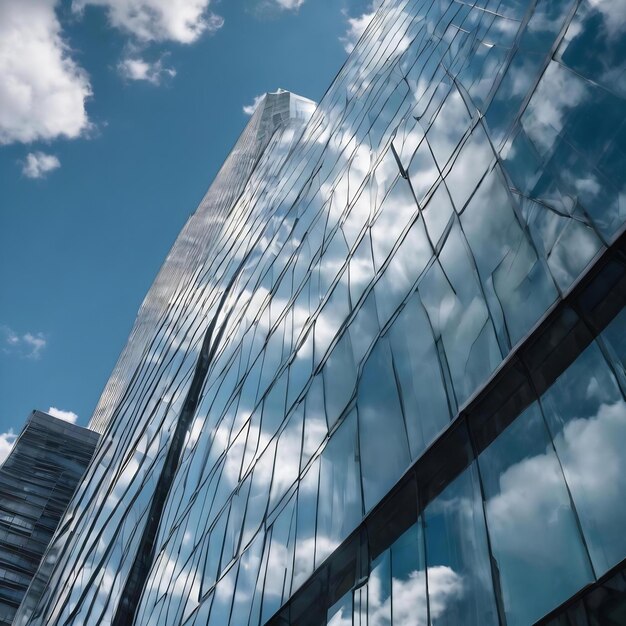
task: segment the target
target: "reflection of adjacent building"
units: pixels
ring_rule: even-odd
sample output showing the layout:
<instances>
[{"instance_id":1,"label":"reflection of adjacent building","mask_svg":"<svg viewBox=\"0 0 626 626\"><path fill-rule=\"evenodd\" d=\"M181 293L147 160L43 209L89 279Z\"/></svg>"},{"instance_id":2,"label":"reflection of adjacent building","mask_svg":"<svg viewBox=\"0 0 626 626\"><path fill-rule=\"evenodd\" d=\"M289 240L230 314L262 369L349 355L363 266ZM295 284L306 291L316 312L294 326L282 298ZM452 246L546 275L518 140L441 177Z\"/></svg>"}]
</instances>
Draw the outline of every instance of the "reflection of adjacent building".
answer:
<instances>
[{"instance_id":1,"label":"reflection of adjacent building","mask_svg":"<svg viewBox=\"0 0 626 626\"><path fill-rule=\"evenodd\" d=\"M67 507L90 461L99 438L97 433L72 424L38 411L33 411L6 460L0 467L0 624L9 626L39 565L57 526Z\"/></svg>"},{"instance_id":2,"label":"reflection of adjacent building","mask_svg":"<svg viewBox=\"0 0 626 626\"><path fill-rule=\"evenodd\" d=\"M311 102L281 91L263 100L198 209L181 234L144 302L131 336L100 401L92 423L104 436L80 491L81 514L68 516L54 539L49 584L30 594L16 623L55 626L92 623L206 625L303 624L525 626L569 612L578 626L623 624L626 475L626 243L625 13L619 2L501 0L475 3L421 0L386 0L316 109Z\"/></svg>"}]
</instances>

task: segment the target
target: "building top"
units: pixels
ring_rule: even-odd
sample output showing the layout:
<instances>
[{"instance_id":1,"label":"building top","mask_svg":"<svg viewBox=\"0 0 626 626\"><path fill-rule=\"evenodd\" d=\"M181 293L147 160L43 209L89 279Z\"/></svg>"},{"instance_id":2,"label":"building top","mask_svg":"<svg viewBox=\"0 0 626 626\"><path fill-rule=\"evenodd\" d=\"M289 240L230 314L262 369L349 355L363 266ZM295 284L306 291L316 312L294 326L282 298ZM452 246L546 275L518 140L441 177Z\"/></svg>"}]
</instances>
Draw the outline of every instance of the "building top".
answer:
<instances>
[{"instance_id":1,"label":"building top","mask_svg":"<svg viewBox=\"0 0 626 626\"><path fill-rule=\"evenodd\" d=\"M99 439L99 434L88 428L61 419L39 410L33 410L27 420L26 428L30 425L38 424L44 426L52 431L63 432L66 436L78 438L94 444L95 445Z\"/></svg>"},{"instance_id":2,"label":"building top","mask_svg":"<svg viewBox=\"0 0 626 626\"><path fill-rule=\"evenodd\" d=\"M264 156L270 165L260 170L275 169L287 158L291 146L295 145L309 119L315 111L316 103L311 100L279 88L276 92L266 93L261 100L194 213L190 217L176 240L140 308L131 335L117 363L91 419L89 427L100 433L104 433L124 392L153 336L153 329L162 323L184 291L197 277L207 259L211 257L211 248L219 237L227 218L250 182L254 172Z\"/></svg>"}]
</instances>

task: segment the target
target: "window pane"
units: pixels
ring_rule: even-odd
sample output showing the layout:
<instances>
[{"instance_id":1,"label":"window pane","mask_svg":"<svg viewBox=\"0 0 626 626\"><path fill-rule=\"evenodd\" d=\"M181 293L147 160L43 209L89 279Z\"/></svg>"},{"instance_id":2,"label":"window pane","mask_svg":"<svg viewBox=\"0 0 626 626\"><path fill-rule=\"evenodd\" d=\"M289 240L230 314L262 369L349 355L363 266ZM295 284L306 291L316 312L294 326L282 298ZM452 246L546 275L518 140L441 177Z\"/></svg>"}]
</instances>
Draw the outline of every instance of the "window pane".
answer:
<instances>
[{"instance_id":1,"label":"window pane","mask_svg":"<svg viewBox=\"0 0 626 626\"><path fill-rule=\"evenodd\" d=\"M626 490L626 404L614 376L597 343L593 343L542 397L543 410L574 502L597 575L601 575L626 556L626 501L624 497Z\"/></svg>"},{"instance_id":2,"label":"window pane","mask_svg":"<svg viewBox=\"0 0 626 626\"><path fill-rule=\"evenodd\" d=\"M357 401L359 418L360 448L362 463L363 488L366 511L371 509L397 480L410 463L407 435L394 375L389 347L386 339L381 338L375 347L365 365L358 391Z\"/></svg>"},{"instance_id":3,"label":"window pane","mask_svg":"<svg viewBox=\"0 0 626 626\"><path fill-rule=\"evenodd\" d=\"M486 502L485 507L492 550L498 567L504 606L508 626L526 626L553 609L593 579L590 563L579 532L561 470L539 409L535 402L479 456L479 466L483 481Z\"/></svg>"},{"instance_id":4,"label":"window pane","mask_svg":"<svg viewBox=\"0 0 626 626\"><path fill-rule=\"evenodd\" d=\"M412 459L416 459L433 440L449 423L450 413L444 382L435 344L426 313L417 294L414 294L392 326L389 334L395 367L399 383L402 406L404 411Z\"/></svg>"},{"instance_id":5,"label":"window pane","mask_svg":"<svg viewBox=\"0 0 626 626\"><path fill-rule=\"evenodd\" d=\"M420 520L410 528L395 542L391 548L392 582L392 617L394 626L422 626L427 624L427 607L425 561L422 525Z\"/></svg>"},{"instance_id":6,"label":"window pane","mask_svg":"<svg viewBox=\"0 0 626 626\"><path fill-rule=\"evenodd\" d=\"M356 413L354 409L342 423L328 443L321 456L319 498L317 517L317 533L315 561L318 566L359 523L362 517L361 489L357 442Z\"/></svg>"},{"instance_id":7,"label":"window pane","mask_svg":"<svg viewBox=\"0 0 626 626\"><path fill-rule=\"evenodd\" d=\"M328 610L327 619L327 626L352 626L352 615L353 611L352 592L349 592L332 607Z\"/></svg>"},{"instance_id":8,"label":"window pane","mask_svg":"<svg viewBox=\"0 0 626 626\"><path fill-rule=\"evenodd\" d=\"M373 562L368 584L368 626L389 626L391 623L391 587L390 564L390 551L388 550L382 554Z\"/></svg>"},{"instance_id":9,"label":"window pane","mask_svg":"<svg viewBox=\"0 0 626 626\"><path fill-rule=\"evenodd\" d=\"M426 549L428 568L428 587L431 623L435 626L455 626L461 624L465 626L486 626L498 623L497 612L489 561L487 541L477 468L474 463L445 489L424 511L426 534Z\"/></svg>"}]
</instances>

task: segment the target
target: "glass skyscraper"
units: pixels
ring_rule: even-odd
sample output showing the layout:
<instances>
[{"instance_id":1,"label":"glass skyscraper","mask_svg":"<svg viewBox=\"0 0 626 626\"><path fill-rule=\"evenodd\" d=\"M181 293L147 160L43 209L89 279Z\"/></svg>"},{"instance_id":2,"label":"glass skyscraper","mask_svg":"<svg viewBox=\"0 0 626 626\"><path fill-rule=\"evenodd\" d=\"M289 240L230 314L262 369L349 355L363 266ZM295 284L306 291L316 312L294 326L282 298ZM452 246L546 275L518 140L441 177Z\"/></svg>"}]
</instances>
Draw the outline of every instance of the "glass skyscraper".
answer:
<instances>
[{"instance_id":1,"label":"glass skyscraper","mask_svg":"<svg viewBox=\"0 0 626 626\"><path fill-rule=\"evenodd\" d=\"M33 411L4 463L0 465L0 626L10 626L56 528L90 461L99 438L98 433L66 422L39 411Z\"/></svg>"},{"instance_id":2,"label":"glass skyscraper","mask_svg":"<svg viewBox=\"0 0 626 626\"><path fill-rule=\"evenodd\" d=\"M167 258L146 299L90 425L103 434L94 459L51 546L45 584L29 593L15 623L46 626L97 624L256 626L260 624L440 626L614 625L626 623L626 234L626 11L621 0L386 0L318 106L283 90L265 97Z\"/></svg>"}]
</instances>

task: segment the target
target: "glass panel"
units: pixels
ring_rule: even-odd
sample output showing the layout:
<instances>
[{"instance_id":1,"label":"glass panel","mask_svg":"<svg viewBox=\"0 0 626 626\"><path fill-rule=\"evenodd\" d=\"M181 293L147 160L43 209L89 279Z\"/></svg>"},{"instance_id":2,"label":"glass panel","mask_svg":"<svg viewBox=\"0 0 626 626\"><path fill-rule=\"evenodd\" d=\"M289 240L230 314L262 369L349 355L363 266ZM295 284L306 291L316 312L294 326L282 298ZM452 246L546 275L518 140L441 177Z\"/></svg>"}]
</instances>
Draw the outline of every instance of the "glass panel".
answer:
<instances>
[{"instance_id":1,"label":"glass panel","mask_svg":"<svg viewBox=\"0 0 626 626\"><path fill-rule=\"evenodd\" d=\"M238 566L236 562L235 564L228 572L218 583L215 589L208 626L221 626L228 623L233 600L233 592L238 571Z\"/></svg>"},{"instance_id":2,"label":"glass panel","mask_svg":"<svg viewBox=\"0 0 626 626\"><path fill-rule=\"evenodd\" d=\"M304 408L302 404L291 415L285 428L279 436L276 452L276 457L279 461L275 463L274 473L270 495L270 511L277 504L281 497L285 494L298 478L301 453Z\"/></svg>"},{"instance_id":3,"label":"glass panel","mask_svg":"<svg viewBox=\"0 0 626 626\"><path fill-rule=\"evenodd\" d=\"M494 169L484 179L460 218L463 229L473 255L493 317L503 314L508 340L506 347L507 351L521 339L556 298L557 292L545 265L538 260L537 254L517 218L511 195L507 192L498 169Z\"/></svg>"},{"instance_id":4,"label":"glass panel","mask_svg":"<svg viewBox=\"0 0 626 626\"><path fill-rule=\"evenodd\" d=\"M566 291L585 268L602 246L601 241L594 230L585 223L584 215L579 211L575 210L572 217L551 210L543 204L524 198L521 201L522 214L527 224L535 246L542 257L546 259L550 271L554 280L562 291Z\"/></svg>"},{"instance_id":5,"label":"glass panel","mask_svg":"<svg viewBox=\"0 0 626 626\"><path fill-rule=\"evenodd\" d=\"M221 515L205 539L205 547L204 568L201 589L201 595L204 595L212 586L216 581L219 574L220 557L223 548L228 512L226 509Z\"/></svg>"},{"instance_id":6,"label":"glass panel","mask_svg":"<svg viewBox=\"0 0 626 626\"><path fill-rule=\"evenodd\" d=\"M578 529L561 469L537 404L530 407L479 456L479 465L485 491L485 508L492 549L499 573L507 624L511 626L527 626L557 606L594 578L591 566Z\"/></svg>"},{"instance_id":7,"label":"glass panel","mask_svg":"<svg viewBox=\"0 0 626 626\"><path fill-rule=\"evenodd\" d=\"M314 567L317 509L320 461L318 456L299 483L297 503L297 536L293 580L294 590L298 588L308 577L313 571Z\"/></svg>"},{"instance_id":8,"label":"glass panel","mask_svg":"<svg viewBox=\"0 0 626 626\"><path fill-rule=\"evenodd\" d=\"M424 546L422 525L420 520L405 532L391 547L392 601L392 622L394 626L426 626L428 617Z\"/></svg>"},{"instance_id":9,"label":"glass panel","mask_svg":"<svg viewBox=\"0 0 626 626\"><path fill-rule=\"evenodd\" d=\"M250 615L251 607L261 560L264 536L260 532L251 544L249 549L241 556L239 571L237 579L237 588L234 597L230 623L246 625Z\"/></svg>"},{"instance_id":10,"label":"glass panel","mask_svg":"<svg viewBox=\"0 0 626 626\"><path fill-rule=\"evenodd\" d=\"M377 313L376 298L373 289L363 302L352 321L348 329L354 354L355 365L359 365L380 331L380 325Z\"/></svg>"},{"instance_id":11,"label":"glass panel","mask_svg":"<svg viewBox=\"0 0 626 626\"><path fill-rule=\"evenodd\" d=\"M460 142L463 135L470 126L470 118L467 108L459 91L453 88L449 93L427 134L427 139L436 159L440 169L443 169L446 163Z\"/></svg>"},{"instance_id":12,"label":"glass panel","mask_svg":"<svg viewBox=\"0 0 626 626\"><path fill-rule=\"evenodd\" d=\"M254 468L242 535L242 545L245 547L261 525L263 518L266 513L274 463L276 449L274 445L270 445L257 462Z\"/></svg>"},{"instance_id":13,"label":"glass panel","mask_svg":"<svg viewBox=\"0 0 626 626\"><path fill-rule=\"evenodd\" d=\"M332 428L342 413L353 394L356 386L357 375L349 332L344 332L327 359L323 370L326 412L329 430Z\"/></svg>"},{"instance_id":14,"label":"glass panel","mask_svg":"<svg viewBox=\"0 0 626 626\"><path fill-rule=\"evenodd\" d=\"M266 541L269 545L269 551L263 593L262 616L262 622L265 623L280 607L285 598L289 594L293 561L293 536L295 520L295 496L281 512L273 525Z\"/></svg>"},{"instance_id":15,"label":"glass panel","mask_svg":"<svg viewBox=\"0 0 626 626\"><path fill-rule=\"evenodd\" d=\"M464 402L492 372L502 359L494 330L467 247L459 223L455 222L440 255L440 263L433 264L419 285L419 292L430 321L435 337L442 337L446 357L458 403Z\"/></svg>"},{"instance_id":16,"label":"glass panel","mask_svg":"<svg viewBox=\"0 0 626 626\"><path fill-rule=\"evenodd\" d=\"M459 624L466 626L486 626L499 623L493 586L478 473L475 462L424 509L424 516L428 570L428 587L431 623L435 626L455 626Z\"/></svg>"},{"instance_id":17,"label":"glass panel","mask_svg":"<svg viewBox=\"0 0 626 626\"><path fill-rule=\"evenodd\" d=\"M494 159L494 154L487 137L481 125L477 126L463 147L446 179L447 187L457 212L462 212L468 200L473 194L480 181L484 176L490 164Z\"/></svg>"},{"instance_id":18,"label":"glass panel","mask_svg":"<svg viewBox=\"0 0 626 626\"><path fill-rule=\"evenodd\" d=\"M303 469L317 450L327 435L327 422L325 412L323 379L321 375L317 375L314 379L306 397L305 407L304 431L302 456L300 463L300 469Z\"/></svg>"},{"instance_id":19,"label":"glass panel","mask_svg":"<svg viewBox=\"0 0 626 626\"><path fill-rule=\"evenodd\" d=\"M391 618L391 583L390 560L390 551L386 550L373 562L368 584L368 626L388 626L392 623Z\"/></svg>"},{"instance_id":20,"label":"glass panel","mask_svg":"<svg viewBox=\"0 0 626 626\"><path fill-rule=\"evenodd\" d=\"M409 294L432 257L433 251L429 245L424 227L424 223L421 219L414 222L400 245L393 254L384 272L375 285L375 290L379 321L382 326L386 325L401 303Z\"/></svg>"},{"instance_id":21,"label":"glass panel","mask_svg":"<svg viewBox=\"0 0 626 626\"><path fill-rule=\"evenodd\" d=\"M353 622L350 626L368 626L367 617L367 609L368 601L367 584L355 590L353 600L354 605Z\"/></svg>"},{"instance_id":22,"label":"glass panel","mask_svg":"<svg viewBox=\"0 0 626 626\"><path fill-rule=\"evenodd\" d=\"M592 343L542 397L541 401L546 419L554 440L554 444L577 510L596 574L601 575L626 556L626 498L626 404L615 379L597 343Z\"/></svg>"},{"instance_id":23,"label":"glass panel","mask_svg":"<svg viewBox=\"0 0 626 626\"><path fill-rule=\"evenodd\" d=\"M370 510L396 481L408 466L410 459L407 434L398 395L388 342L385 338L381 338L370 355L365 365L358 390L357 403L359 415L360 453L362 464L363 488L366 511Z\"/></svg>"},{"instance_id":24,"label":"glass panel","mask_svg":"<svg viewBox=\"0 0 626 626\"><path fill-rule=\"evenodd\" d=\"M347 317L350 310L350 306L348 290L344 282L339 282L335 287L333 291L326 301L315 322L314 339L314 361L316 368Z\"/></svg>"},{"instance_id":25,"label":"glass panel","mask_svg":"<svg viewBox=\"0 0 626 626\"><path fill-rule=\"evenodd\" d=\"M556 62L550 62L521 119L523 127L540 154L547 160L552 160L558 172L558 189L563 196L576 199L593 221L596 228L608 237L615 233L624 222L626 211L619 191L623 184L623 174L614 179L612 162L624 163L623 149L611 140L612 134L622 125L624 103L621 99Z\"/></svg>"},{"instance_id":26,"label":"glass panel","mask_svg":"<svg viewBox=\"0 0 626 626\"><path fill-rule=\"evenodd\" d=\"M335 432L322 453L321 461L315 562L318 566L361 521L362 512L360 472L357 438L357 410L353 410Z\"/></svg>"},{"instance_id":27,"label":"glass panel","mask_svg":"<svg viewBox=\"0 0 626 626\"><path fill-rule=\"evenodd\" d=\"M398 240L402 232L417 213L418 209L410 187L404 179L399 178L385 199L378 216L371 230L371 238L376 270L380 270L387 257Z\"/></svg>"},{"instance_id":28,"label":"glass panel","mask_svg":"<svg viewBox=\"0 0 626 626\"><path fill-rule=\"evenodd\" d=\"M437 188L429 200L422 212L430 240L433 246L437 247L451 225L451 219L454 211L448 190L445 184L441 183Z\"/></svg>"},{"instance_id":29,"label":"glass panel","mask_svg":"<svg viewBox=\"0 0 626 626\"><path fill-rule=\"evenodd\" d=\"M426 140L423 140L414 155L410 164L409 169L410 179L419 203L423 201L425 196L435 183L440 175L432 153Z\"/></svg>"},{"instance_id":30,"label":"glass panel","mask_svg":"<svg viewBox=\"0 0 626 626\"><path fill-rule=\"evenodd\" d=\"M620 313L607 327L603 332L601 336L612 365L613 370L621 387L623 393L626 393L626 308L620 312Z\"/></svg>"},{"instance_id":31,"label":"glass panel","mask_svg":"<svg viewBox=\"0 0 626 626\"><path fill-rule=\"evenodd\" d=\"M352 626L353 603L352 592L349 592L332 607L328 610L327 619L327 626Z\"/></svg>"},{"instance_id":32,"label":"glass panel","mask_svg":"<svg viewBox=\"0 0 626 626\"><path fill-rule=\"evenodd\" d=\"M408 302L392 326L389 335L393 355L393 359L398 379L402 406L404 413L412 458L416 459L432 440L449 423L450 415L441 368L437 355L437 351L426 313L416 293Z\"/></svg>"},{"instance_id":33,"label":"glass panel","mask_svg":"<svg viewBox=\"0 0 626 626\"><path fill-rule=\"evenodd\" d=\"M626 25L623 18L623 5L619 3L598 3L586 0L582 0L557 51L556 58L582 76L602 85L608 90L626 97L626 60L624 56L624 50L626 43Z\"/></svg>"},{"instance_id":34,"label":"glass panel","mask_svg":"<svg viewBox=\"0 0 626 626\"><path fill-rule=\"evenodd\" d=\"M370 284L374 277L374 269L372 253L372 244L368 229L350 259L349 266L350 295L353 307L361 297L366 287Z\"/></svg>"}]
</instances>

